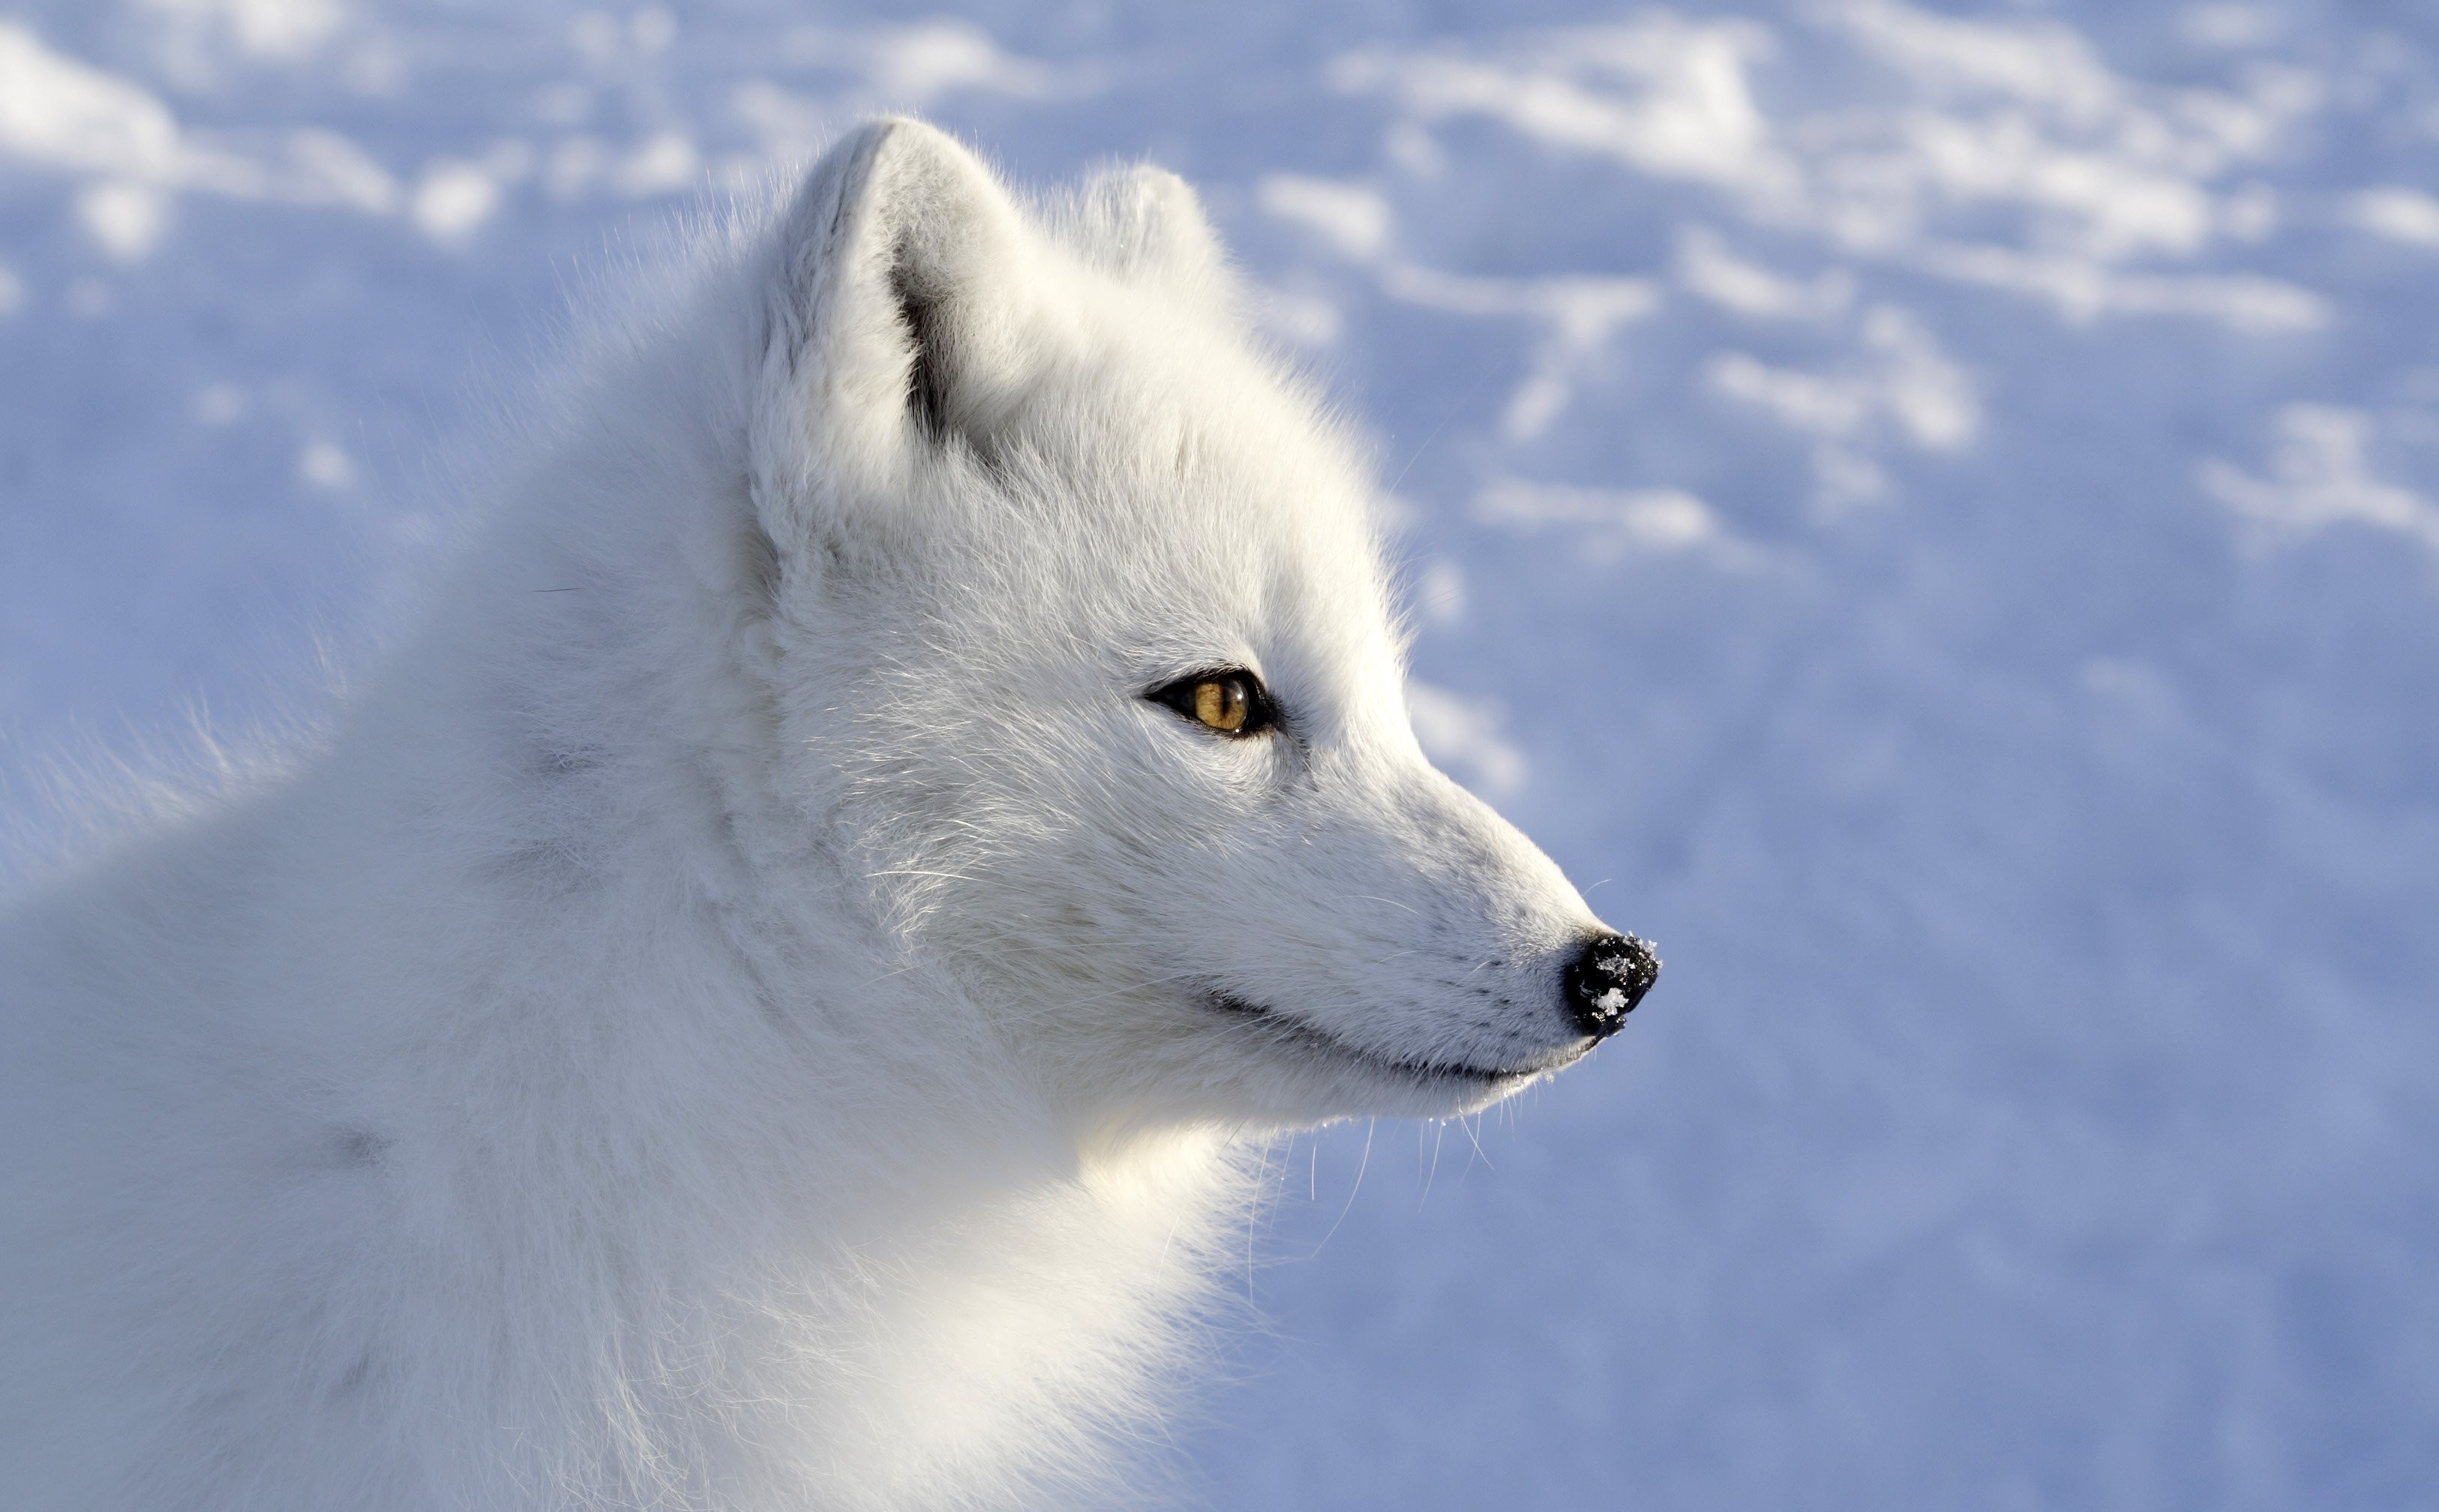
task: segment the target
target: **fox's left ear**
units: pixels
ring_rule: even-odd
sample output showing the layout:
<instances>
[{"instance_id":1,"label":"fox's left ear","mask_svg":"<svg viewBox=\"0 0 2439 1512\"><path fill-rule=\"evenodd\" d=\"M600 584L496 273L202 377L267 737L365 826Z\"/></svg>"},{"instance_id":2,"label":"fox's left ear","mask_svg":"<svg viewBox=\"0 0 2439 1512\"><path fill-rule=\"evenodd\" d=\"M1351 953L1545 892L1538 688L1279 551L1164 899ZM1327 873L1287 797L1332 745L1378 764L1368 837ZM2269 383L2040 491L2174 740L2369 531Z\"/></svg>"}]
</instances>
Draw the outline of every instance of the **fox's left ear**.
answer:
<instances>
[{"instance_id":1,"label":"fox's left ear","mask_svg":"<svg viewBox=\"0 0 2439 1512\"><path fill-rule=\"evenodd\" d=\"M825 527L819 517L906 496L912 475L948 447L984 445L1054 341L1057 314L1044 301L1041 239L985 164L946 133L913 119L890 118L867 124L835 145L813 169L783 219L766 288L766 334L753 451L757 514L782 553Z\"/></svg>"}]
</instances>

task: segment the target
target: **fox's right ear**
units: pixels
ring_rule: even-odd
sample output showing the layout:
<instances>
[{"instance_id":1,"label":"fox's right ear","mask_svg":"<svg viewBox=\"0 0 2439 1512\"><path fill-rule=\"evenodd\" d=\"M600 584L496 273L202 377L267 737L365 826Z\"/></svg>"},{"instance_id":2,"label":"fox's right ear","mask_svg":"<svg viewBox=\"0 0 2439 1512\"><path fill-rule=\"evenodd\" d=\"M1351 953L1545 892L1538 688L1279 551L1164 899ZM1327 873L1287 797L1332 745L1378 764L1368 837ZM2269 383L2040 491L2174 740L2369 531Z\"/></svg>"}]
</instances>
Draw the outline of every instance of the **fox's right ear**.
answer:
<instances>
[{"instance_id":1,"label":"fox's right ear","mask_svg":"<svg viewBox=\"0 0 2439 1512\"><path fill-rule=\"evenodd\" d=\"M757 513L783 558L859 511L907 499L916 473L957 447L988 453L991 432L1021 397L1055 316L1043 307L1040 240L988 167L950 136L917 120L890 117L865 125L836 144L814 167L783 218L766 287L765 341L752 448Z\"/></svg>"},{"instance_id":2,"label":"fox's right ear","mask_svg":"<svg viewBox=\"0 0 2439 1512\"><path fill-rule=\"evenodd\" d=\"M1220 240L1192 187L1175 173L1146 163L1106 167L1090 177L1073 201L1066 218L1072 238L1087 259L1122 278L1157 284L1173 294L1202 305L1227 304L1237 292Z\"/></svg>"}]
</instances>

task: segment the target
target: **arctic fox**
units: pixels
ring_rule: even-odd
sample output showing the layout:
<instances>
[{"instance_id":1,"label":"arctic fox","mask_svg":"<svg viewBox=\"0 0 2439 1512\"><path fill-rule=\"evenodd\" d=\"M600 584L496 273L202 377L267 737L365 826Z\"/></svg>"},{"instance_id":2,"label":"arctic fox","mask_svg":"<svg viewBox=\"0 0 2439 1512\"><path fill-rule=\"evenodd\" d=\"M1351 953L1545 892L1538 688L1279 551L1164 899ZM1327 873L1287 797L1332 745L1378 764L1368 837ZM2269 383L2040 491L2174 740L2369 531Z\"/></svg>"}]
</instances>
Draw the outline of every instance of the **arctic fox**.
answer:
<instances>
[{"instance_id":1,"label":"arctic fox","mask_svg":"<svg viewBox=\"0 0 2439 1512\"><path fill-rule=\"evenodd\" d=\"M1565 1066L1620 1025L1658 969L1644 943L1606 929L1540 851L1425 761L1403 708L1400 651L1358 449L1247 332L1222 253L1186 186L1148 167L1110 169L1070 193L1023 203L951 137L890 118L838 142L794 192L708 238L680 289L596 347L534 424L486 527L404 643L284 768L47 877L0 920L0 1485L21 1508L878 1508L1073 1504L1113 1498L1182 1370L1220 1248L1245 1219L1245 1137L1351 1116L1461 1114Z\"/></svg>"}]
</instances>

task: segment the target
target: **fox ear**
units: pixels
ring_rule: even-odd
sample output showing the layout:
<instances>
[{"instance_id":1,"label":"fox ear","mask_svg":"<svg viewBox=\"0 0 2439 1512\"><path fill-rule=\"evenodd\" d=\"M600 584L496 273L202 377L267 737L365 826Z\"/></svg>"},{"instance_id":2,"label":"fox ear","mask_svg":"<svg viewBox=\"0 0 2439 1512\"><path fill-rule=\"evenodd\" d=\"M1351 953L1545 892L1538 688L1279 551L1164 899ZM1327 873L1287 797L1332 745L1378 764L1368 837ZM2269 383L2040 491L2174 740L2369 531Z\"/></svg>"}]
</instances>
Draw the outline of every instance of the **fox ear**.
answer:
<instances>
[{"instance_id":1,"label":"fox ear","mask_svg":"<svg viewBox=\"0 0 2439 1512\"><path fill-rule=\"evenodd\" d=\"M1042 345L1039 240L1009 194L973 154L942 132L913 119L888 118L866 124L834 146L813 168L784 217L769 286L762 390L754 459L763 524L783 549L808 522L774 518L850 498L898 495L926 456L956 441L982 443L1019 398Z\"/></svg>"},{"instance_id":2,"label":"fox ear","mask_svg":"<svg viewBox=\"0 0 2439 1512\"><path fill-rule=\"evenodd\" d=\"M1224 302L1233 293L1224 253L1194 190L1179 175L1147 163L1107 168L1091 177L1073 206L1074 239L1084 257L1120 278L1159 284L1173 293L1201 302Z\"/></svg>"}]
</instances>

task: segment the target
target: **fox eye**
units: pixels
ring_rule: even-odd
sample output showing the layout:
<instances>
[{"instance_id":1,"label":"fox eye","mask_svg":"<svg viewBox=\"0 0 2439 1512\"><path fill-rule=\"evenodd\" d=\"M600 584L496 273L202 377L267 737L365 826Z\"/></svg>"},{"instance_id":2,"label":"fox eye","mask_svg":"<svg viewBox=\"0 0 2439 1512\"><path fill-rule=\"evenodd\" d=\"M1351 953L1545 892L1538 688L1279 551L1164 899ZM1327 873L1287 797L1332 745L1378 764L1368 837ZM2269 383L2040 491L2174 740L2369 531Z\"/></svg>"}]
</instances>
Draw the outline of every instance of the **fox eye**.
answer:
<instances>
[{"instance_id":1,"label":"fox eye","mask_svg":"<svg viewBox=\"0 0 2439 1512\"><path fill-rule=\"evenodd\" d=\"M1193 674L1154 690L1148 696L1215 732L1234 737L1256 735L1275 723L1275 711L1264 686L1253 673L1242 669L1223 669Z\"/></svg>"}]
</instances>

